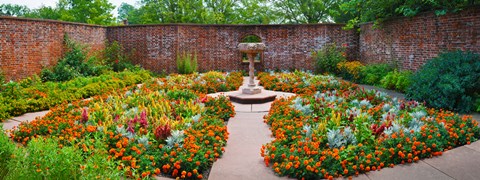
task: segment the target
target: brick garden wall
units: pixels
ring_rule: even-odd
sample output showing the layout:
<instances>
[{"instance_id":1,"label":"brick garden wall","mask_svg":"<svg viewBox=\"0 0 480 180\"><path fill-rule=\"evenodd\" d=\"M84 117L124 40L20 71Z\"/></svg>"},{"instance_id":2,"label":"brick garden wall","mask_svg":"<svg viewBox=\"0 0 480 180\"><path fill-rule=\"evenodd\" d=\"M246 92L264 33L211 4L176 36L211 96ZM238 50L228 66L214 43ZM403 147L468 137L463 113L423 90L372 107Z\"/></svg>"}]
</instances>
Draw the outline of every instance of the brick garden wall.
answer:
<instances>
[{"instance_id":1,"label":"brick garden wall","mask_svg":"<svg viewBox=\"0 0 480 180\"><path fill-rule=\"evenodd\" d=\"M480 53L480 7L468 9L456 14L449 14L442 16L437 16L432 12L423 14L410 18L401 18L387 21L381 24L380 28L374 29L371 23L367 24L361 26L360 41L360 59L365 63L373 63L384 62L397 63L402 69L418 70L427 60L437 56L442 51L459 49L464 50L468 50Z\"/></svg>"},{"instance_id":2,"label":"brick garden wall","mask_svg":"<svg viewBox=\"0 0 480 180\"><path fill-rule=\"evenodd\" d=\"M255 65L258 70L272 69L296 69L313 70L313 65L311 55L312 50L317 50L327 43L348 44L349 55L353 59L358 53L358 35L353 31L344 31L341 24L292 25L208 25L168 24L166 25L152 25L130 26L109 27L107 35L110 41L117 41L125 47L127 51L135 54L135 62L148 69L158 72L176 72L176 57L178 53L188 52L192 53L196 52L200 71L217 70L248 70L248 64L241 62L241 54L237 48L243 37L250 35L255 35L260 37L267 47L262 62Z\"/></svg>"},{"instance_id":3,"label":"brick garden wall","mask_svg":"<svg viewBox=\"0 0 480 180\"><path fill-rule=\"evenodd\" d=\"M106 29L100 26L95 26L83 24L72 23L68 23L57 21L18 18L4 17L0 17L0 68L6 74L7 78L16 80L27 77L31 75L40 73L42 68L54 65L62 55L64 51L63 45L64 39L64 33L68 34L70 38L76 41L89 46L92 52L105 48L104 42L106 39Z\"/></svg>"},{"instance_id":4,"label":"brick garden wall","mask_svg":"<svg viewBox=\"0 0 480 180\"><path fill-rule=\"evenodd\" d=\"M217 70L247 70L248 64L241 62L241 54L237 49L238 44L246 35L258 35L267 46L261 63L256 64L257 70L294 69L313 70L313 61L311 57L311 52L320 48L327 43L348 44L348 59L359 59L365 63L389 62L399 64L401 68L406 69L416 70L429 59L436 56L440 51L457 49L474 51L480 53L480 8L476 7L465 10L457 14L448 14L444 16L436 16L432 13L425 13L412 18L401 18L387 21L382 24L381 28L373 29L371 23L362 25L360 35L354 31L344 31L341 24L283 25L200 25L180 24L146 25L107 27L57 21L6 17L0 17L0 68L6 74L8 79L20 79L39 72L42 68L54 65L64 52L63 45L63 39L65 32L73 39L90 47L92 52L104 49L106 40L117 41L128 51L134 54L133 62L153 71L170 73L176 71L176 59L177 53L188 52L197 54L200 71Z\"/></svg>"}]
</instances>

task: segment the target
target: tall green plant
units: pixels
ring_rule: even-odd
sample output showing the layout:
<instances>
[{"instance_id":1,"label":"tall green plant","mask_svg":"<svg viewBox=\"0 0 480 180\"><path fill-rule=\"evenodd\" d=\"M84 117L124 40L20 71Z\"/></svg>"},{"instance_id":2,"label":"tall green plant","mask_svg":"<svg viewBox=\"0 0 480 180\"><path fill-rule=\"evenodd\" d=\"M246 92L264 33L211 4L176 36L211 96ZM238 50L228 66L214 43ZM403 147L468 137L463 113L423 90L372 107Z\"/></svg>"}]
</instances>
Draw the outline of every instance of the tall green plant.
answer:
<instances>
[{"instance_id":1,"label":"tall green plant","mask_svg":"<svg viewBox=\"0 0 480 180\"><path fill-rule=\"evenodd\" d=\"M0 85L2 85L6 82L6 78L4 73L0 68Z\"/></svg>"},{"instance_id":2,"label":"tall green plant","mask_svg":"<svg viewBox=\"0 0 480 180\"><path fill-rule=\"evenodd\" d=\"M98 60L95 56L87 57L87 53L83 47L72 40L65 34L65 45L68 50L62 59L60 59L56 66L51 69L44 69L41 73L41 77L43 81L65 81L70 80L77 77L91 76L95 76L100 75L102 70L106 68L97 64Z\"/></svg>"},{"instance_id":3,"label":"tall green plant","mask_svg":"<svg viewBox=\"0 0 480 180\"><path fill-rule=\"evenodd\" d=\"M388 72L380 81L382 87L387 89L398 90L402 92L405 92L406 88L412 83L412 79L413 73L410 71L401 71L393 70L395 71Z\"/></svg>"},{"instance_id":4,"label":"tall green plant","mask_svg":"<svg viewBox=\"0 0 480 180\"><path fill-rule=\"evenodd\" d=\"M131 63L131 52L129 53L125 52L125 49L116 41L112 42L106 42L107 45L103 52L104 54L103 65L106 65L112 68L113 71L117 72L122 71L127 68L133 68L133 66Z\"/></svg>"},{"instance_id":5,"label":"tall green plant","mask_svg":"<svg viewBox=\"0 0 480 180\"><path fill-rule=\"evenodd\" d=\"M316 73L320 73L322 74L326 73L335 74L339 73L339 70L337 66L338 63L347 61L346 60L346 56L345 49L344 47L339 47L334 43L332 44L328 44L326 45L316 52L313 52L313 57L315 61L315 68Z\"/></svg>"},{"instance_id":6,"label":"tall green plant","mask_svg":"<svg viewBox=\"0 0 480 180\"><path fill-rule=\"evenodd\" d=\"M1 123L0 126L0 179L2 179L1 177L5 177L8 173L8 163L15 149L15 145L14 144L10 139L3 131L3 126Z\"/></svg>"},{"instance_id":7,"label":"tall green plant","mask_svg":"<svg viewBox=\"0 0 480 180\"><path fill-rule=\"evenodd\" d=\"M393 71L394 68L389 64L383 63L379 63L377 64L370 64L363 67L360 72L361 82L365 84L375 85L379 85L382 78L386 76L389 72Z\"/></svg>"},{"instance_id":8,"label":"tall green plant","mask_svg":"<svg viewBox=\"0 0 480 180\"><path fill-rule=\"evenodd\" d=\"M193 56L189 53L186 53L185 51L180 55L181 54L177 54L177 67L178 73L183 74L190 74L194 72L197 72L197 57L196 52Z\"/></svg>"}]
</instances>

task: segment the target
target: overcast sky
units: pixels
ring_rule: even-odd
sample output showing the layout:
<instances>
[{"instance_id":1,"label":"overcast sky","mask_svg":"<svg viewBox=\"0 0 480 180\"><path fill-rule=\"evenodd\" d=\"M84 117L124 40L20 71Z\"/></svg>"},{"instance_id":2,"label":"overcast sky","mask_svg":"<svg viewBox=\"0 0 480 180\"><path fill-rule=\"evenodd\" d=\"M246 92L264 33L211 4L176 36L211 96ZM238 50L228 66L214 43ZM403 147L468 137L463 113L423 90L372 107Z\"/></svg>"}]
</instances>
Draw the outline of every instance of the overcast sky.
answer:
<instances>
[{"instance_id":1,"label":"overcast sky","mask_svg":"<svg viewBox=\"0 0 480 180\"><path fill-rule=\"evenodd\" d=\"M41 7L42 5L49 6L55 6L58 1L59 0L0 0L0 4L14 4L25 5L31 9L33 9ZM123 2L133 5L135 5L138 0L108 0L117 8ZM117 16L117 10L116 8L113 12L114 16Z\"/></svg>"}]
</instances>

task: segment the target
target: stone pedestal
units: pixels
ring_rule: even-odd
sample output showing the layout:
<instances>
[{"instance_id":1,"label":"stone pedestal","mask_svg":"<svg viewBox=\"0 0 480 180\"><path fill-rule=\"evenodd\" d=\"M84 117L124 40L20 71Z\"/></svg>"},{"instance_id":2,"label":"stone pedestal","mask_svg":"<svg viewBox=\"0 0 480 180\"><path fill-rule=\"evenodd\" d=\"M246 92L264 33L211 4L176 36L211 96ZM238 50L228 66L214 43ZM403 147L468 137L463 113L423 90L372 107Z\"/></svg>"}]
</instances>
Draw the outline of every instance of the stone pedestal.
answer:
<instances>
[{"instance_id":1,"label":"stone pedestal","mask_svg":"<svg viewBox=\"0 0 480 180\"><path fill-rule=\"evenodd\" d=\"M257 53L263 52L265 49L265 45L262 43L240 43L238 47L239 47L240 51L246 53L249 60L249 78L248 87L242 89L242 93L245 94L250 95L257 94L261 93L261 88L257 87L254 81L254 59Z\"/></svg>"},{"instance_id":2,"label":"stone pedestal","mask_svg":"<svg viewBox=\"0 0 480 180\"><path fill-rule=\"evenodd\" d=\"M245 94L257 94L261 93L261 89L258 87L256 85L254 81L254 58L256 54L257 53L247 53L247 57L249 58L249 80L248 87L242 89L242 93Z\"/></svg>"},{"instance_id":3,"label":"stone pedestal","mask_svg":"<svg viewBox=\"0 0 480 180\"><path fill-rule=\"evenodd\" d=\"M258 87L245 87L247 88L243 88L242 91L243 94L248 94L252 95L253 94L257 94L261 93L261 89Z\"/></svg>"}]
</instances>

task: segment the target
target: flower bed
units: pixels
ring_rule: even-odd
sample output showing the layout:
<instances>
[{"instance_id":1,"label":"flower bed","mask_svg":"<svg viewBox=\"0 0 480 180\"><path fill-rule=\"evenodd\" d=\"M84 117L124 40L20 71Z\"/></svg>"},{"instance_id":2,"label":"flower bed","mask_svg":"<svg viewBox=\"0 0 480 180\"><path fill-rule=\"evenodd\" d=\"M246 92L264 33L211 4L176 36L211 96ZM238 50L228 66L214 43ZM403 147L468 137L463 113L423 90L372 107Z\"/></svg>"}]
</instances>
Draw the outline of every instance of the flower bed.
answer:
<instances>
[{"instance_id":1,"label":"flower bed","mask_svg":"<svg viewBox=\"0 0 480 180\"><path fill-rule=\"evenodd\" d=\"M223 154L228 134L224 121L233 116L234 112L232 104L225 97L211 98L199 93L210 88L217 90L227 87L231 89L236 89L241 85L236 82L242 82L243 78L236 73L225 74L214 72L210 72L202 75L173 75L166 78L154 79L140 88L135 86L109 95L97 96L90 100L73 102L69 104L65 103L53 109L44 118L20 125L18 129L10 134L15 141L28 145L30 140L40 137L46 137L57 140L60 147L74 147L81 150L85 159L101 149L107 152L105 156L115 164L115 168L124 172L127 177L140 178L163 174L167 176L192 179L202 179L206 170L210 168L213 162ZM193 84L197 80L201 81L205 79L204 87ZM40 171L48 171L48 167L41 166ZM219 79L215 78L211 79L203 77L212 77L220 74ZM100 145L95 145L95 142L104 142ZM234 85L227 82L235 82Z\"/></svg>"},{"instance_id":2,"label":"flower bed","mask_svg":"<svg viewBox=\"0 0 480 180\"><path fill-rule=\"evenodd\" d=\"M96 77L81 77L65 82L51 82L41 83L39 79L31 78L18 82L10 82L3 85L4 87L0 94L0 122L13 116L17 116L29 112L34 112L48 109L61 103L74 101L80 99L87 98L91 96L103 94L116 89L119 89L139 83L151 78L148 72L144 70L133 71L127 71L116 73L113 72Z\"/></svg>"},{"instance_id":3,"label":"flower bed","mask_svg":"<svg viewBox=\"0 0 480 180\"><path fill-rule=\"evenodd\" d=\"M195 73L187 75L183 75L173 74L164 78L159 79L145 83L145 86L151 89L189 89L197 93L205 94L218 92L235 91L242 85L243 81L243 77L241 72L235 72L225 73L213 71L202 73L203 74Z\"/></svg>"},{"instance_id":4,"label":"flower bed","mask_svg":"<svg viewBox=\"0 0 480 180\"><path fill-rule=\"evenodd\" d=\"M258 83L266 89L275 91L279 91L295 93L300 94L311 94L317 91L333 90L338 89L340 90L353 89L357 88L357 85L344 81L340 81L336 79L332 76L315 76L309 73L298 71L287 73L259 72L258 77L260 83Z\"/></svg>"},{"instance_id":5,"label":"flower bed","mask_svg":"<svg viewBox=\"0 0 480 180\"><path fill-rule=\"evenodd\" d=\"M375 91L366 91L359 88L341 88L334 90L319 89L316 93L277 100L273 103L270 112L265 118L265 122L270 125L275 139L262 147L261 153L267 166L271 166L278 175L299 178L311 179L358 175L360 173L377 170L399 164L415 162L421 159L440 155L445 151L461 145L468 144L477 140L480 136L480 130L476 121L469 116L462 117L447 111L430 109L414 101L401 101L391 98L383 93ZM287 75L283 74L270 74L269 78L271 82L279 81ZM333 87L336 82L330 80L325 82L325 87ZM282 85L286 87L299 86L301 85ZM296 79L306 77L301 74ZM300 89L296 92L306 92Z\"/></svg>"}]
</instances>

